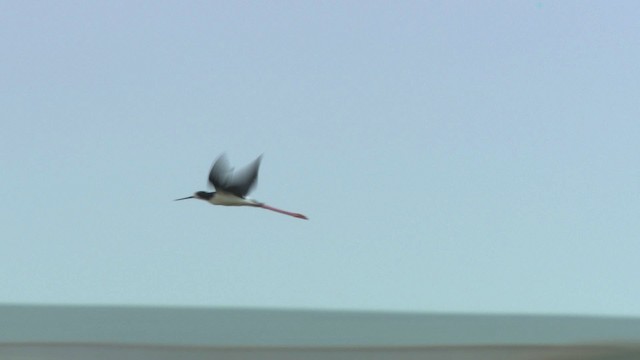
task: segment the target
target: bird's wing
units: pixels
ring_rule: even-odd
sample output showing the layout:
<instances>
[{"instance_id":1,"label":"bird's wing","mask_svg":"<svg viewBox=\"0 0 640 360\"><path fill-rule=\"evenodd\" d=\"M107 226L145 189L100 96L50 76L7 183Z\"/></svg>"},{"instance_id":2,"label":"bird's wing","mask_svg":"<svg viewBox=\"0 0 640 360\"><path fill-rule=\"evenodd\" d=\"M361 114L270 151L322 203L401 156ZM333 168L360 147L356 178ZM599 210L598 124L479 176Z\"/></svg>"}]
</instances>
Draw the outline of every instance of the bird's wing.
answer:
<instances>
[{"instance_id":1,"label":"bird's wing","mask_svg":"<svg viewBox=\"0 0 640 360\"><path fill-rule=\"evenodd\" d=\"M211 170L209 177L210 182L213 184L217 191L222 191L230 193L243 198L255 187L257 180L259 168L262 156L259 157L250 164L236 173L235 175L232 168L230 168L225 155L222 155L214 164Z\"/></svg>"},{"instance_id":2,"label":"bird's wing","mask_svg":"<svg viewBox=\"0 0 640 360\"><path fill-rule=\"evenodd\" d=\"M233 170L230 166L226 154L222 154L214 163L209 174L209 181L218 191L224 189L227 185L233 173Z\"/></svg>"}]
</instances>

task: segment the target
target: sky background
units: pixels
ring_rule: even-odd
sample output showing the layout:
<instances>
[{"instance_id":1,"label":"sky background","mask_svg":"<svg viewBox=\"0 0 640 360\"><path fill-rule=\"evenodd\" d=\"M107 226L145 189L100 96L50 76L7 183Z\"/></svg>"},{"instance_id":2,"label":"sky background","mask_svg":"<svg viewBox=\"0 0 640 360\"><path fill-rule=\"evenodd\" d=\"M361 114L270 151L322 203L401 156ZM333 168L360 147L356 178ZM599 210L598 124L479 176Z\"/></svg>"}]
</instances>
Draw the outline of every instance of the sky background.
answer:
<instances>
[{"instance_id":1,"label":"sky background","mask_svg":"<svg viewBox=\"0 0 640 360\"><path fill-rule=\"evenodd\" d=\"M576 314L640 316L640 196L640 4L634 1L316 1L134 1L56 1L0 1L0 303L171 305L494 313ZM250 196L268 204L308 215L307 222L260 209L212 206L200 201L171 201L206 188L210 164L224 151L235 166L243 166L264 152L258 187Z\"/></svg>"}]
</instances>

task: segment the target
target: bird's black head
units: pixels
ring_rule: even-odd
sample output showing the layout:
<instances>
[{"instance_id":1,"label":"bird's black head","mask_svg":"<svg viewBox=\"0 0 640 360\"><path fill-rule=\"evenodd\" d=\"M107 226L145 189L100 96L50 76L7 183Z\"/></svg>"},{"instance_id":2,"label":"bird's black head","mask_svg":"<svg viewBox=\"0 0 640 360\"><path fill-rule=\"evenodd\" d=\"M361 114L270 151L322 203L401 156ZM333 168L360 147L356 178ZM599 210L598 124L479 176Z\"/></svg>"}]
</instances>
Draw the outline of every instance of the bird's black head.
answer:
<instances>
[{"instance_id":1,"label":"bird's black head","mask_svg":"<svg viewBox=\"0 0 640 360\"><path fill-rule=\"evenodd\" d=\"M188 199L199 199L207 201L211 199L214 195L215 193L213 192L211 193L203 191L198 191L192 196L185 197L183 198L175 199L175 201L185 200Z\"/></svg>"},{"instance_id":2,"label":"bird's black head","mask_svg":"<svg viewBox=\"0 0 640 360\"><path fill-rule=\"evenodd\" d=\"M212 192L199 191L194 194L194 197L200 199L204 200L208 200L212 198L214 194L213 192Z\"/></svg>"}]
</instances>

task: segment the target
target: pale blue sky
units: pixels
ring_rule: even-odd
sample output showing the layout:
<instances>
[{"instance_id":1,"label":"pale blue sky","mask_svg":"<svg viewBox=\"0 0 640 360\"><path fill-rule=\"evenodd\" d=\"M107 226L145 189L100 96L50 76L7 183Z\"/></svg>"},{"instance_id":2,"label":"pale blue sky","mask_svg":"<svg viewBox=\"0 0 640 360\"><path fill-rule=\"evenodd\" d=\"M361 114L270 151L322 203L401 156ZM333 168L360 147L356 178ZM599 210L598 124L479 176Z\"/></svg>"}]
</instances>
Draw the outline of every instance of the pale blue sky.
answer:
<instances>
[{"instance_id":1,"label":"pale blue sky","mask_svg":"<svg viewBox=\"0 0 640 360\"><path fill-rule=\"evenodd\" d=\"M0 303L122 304L278 307L420 311L640 315L640 196L640 67L639 4L634 1L496 1L354 2L64 1L50 2L5 1L0 3L0 119L1 202ZM225 150L234 166L242 166L264 153L256 199L309 216L309 222L258 209L215 207L202 202L172 202L206 187L206 175L213 160Z\"/></svg>"}]
</instances>

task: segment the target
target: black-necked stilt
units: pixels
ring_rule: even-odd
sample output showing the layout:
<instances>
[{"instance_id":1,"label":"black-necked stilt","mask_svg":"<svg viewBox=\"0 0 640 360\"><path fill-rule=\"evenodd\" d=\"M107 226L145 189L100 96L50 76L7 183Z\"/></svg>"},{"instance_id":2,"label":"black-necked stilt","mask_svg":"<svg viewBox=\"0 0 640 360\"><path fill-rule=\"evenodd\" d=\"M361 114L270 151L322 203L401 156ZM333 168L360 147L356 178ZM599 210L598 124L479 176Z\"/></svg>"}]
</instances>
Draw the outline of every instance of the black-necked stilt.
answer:
<instances>
[{"instance_id":1,"label":"black-necked stilt","mask_svg":"<svg viewBox=\"0 0 640 360\"><path fill-rule=\"evenodd\" d=\"M198 191L192 196L173 200L176 201L190 199L199 199L207 201L214 205L235 206L248 206L259 207L302 219L309 219L301 214L278 209L252 199L246 197L256 184L260 163L262 156L259 157L241 171L235 174L229 164L225 154L222 154L213 165L209 174L209 181L217 191L213 192Z\"/></svg>"}]
</instances>

